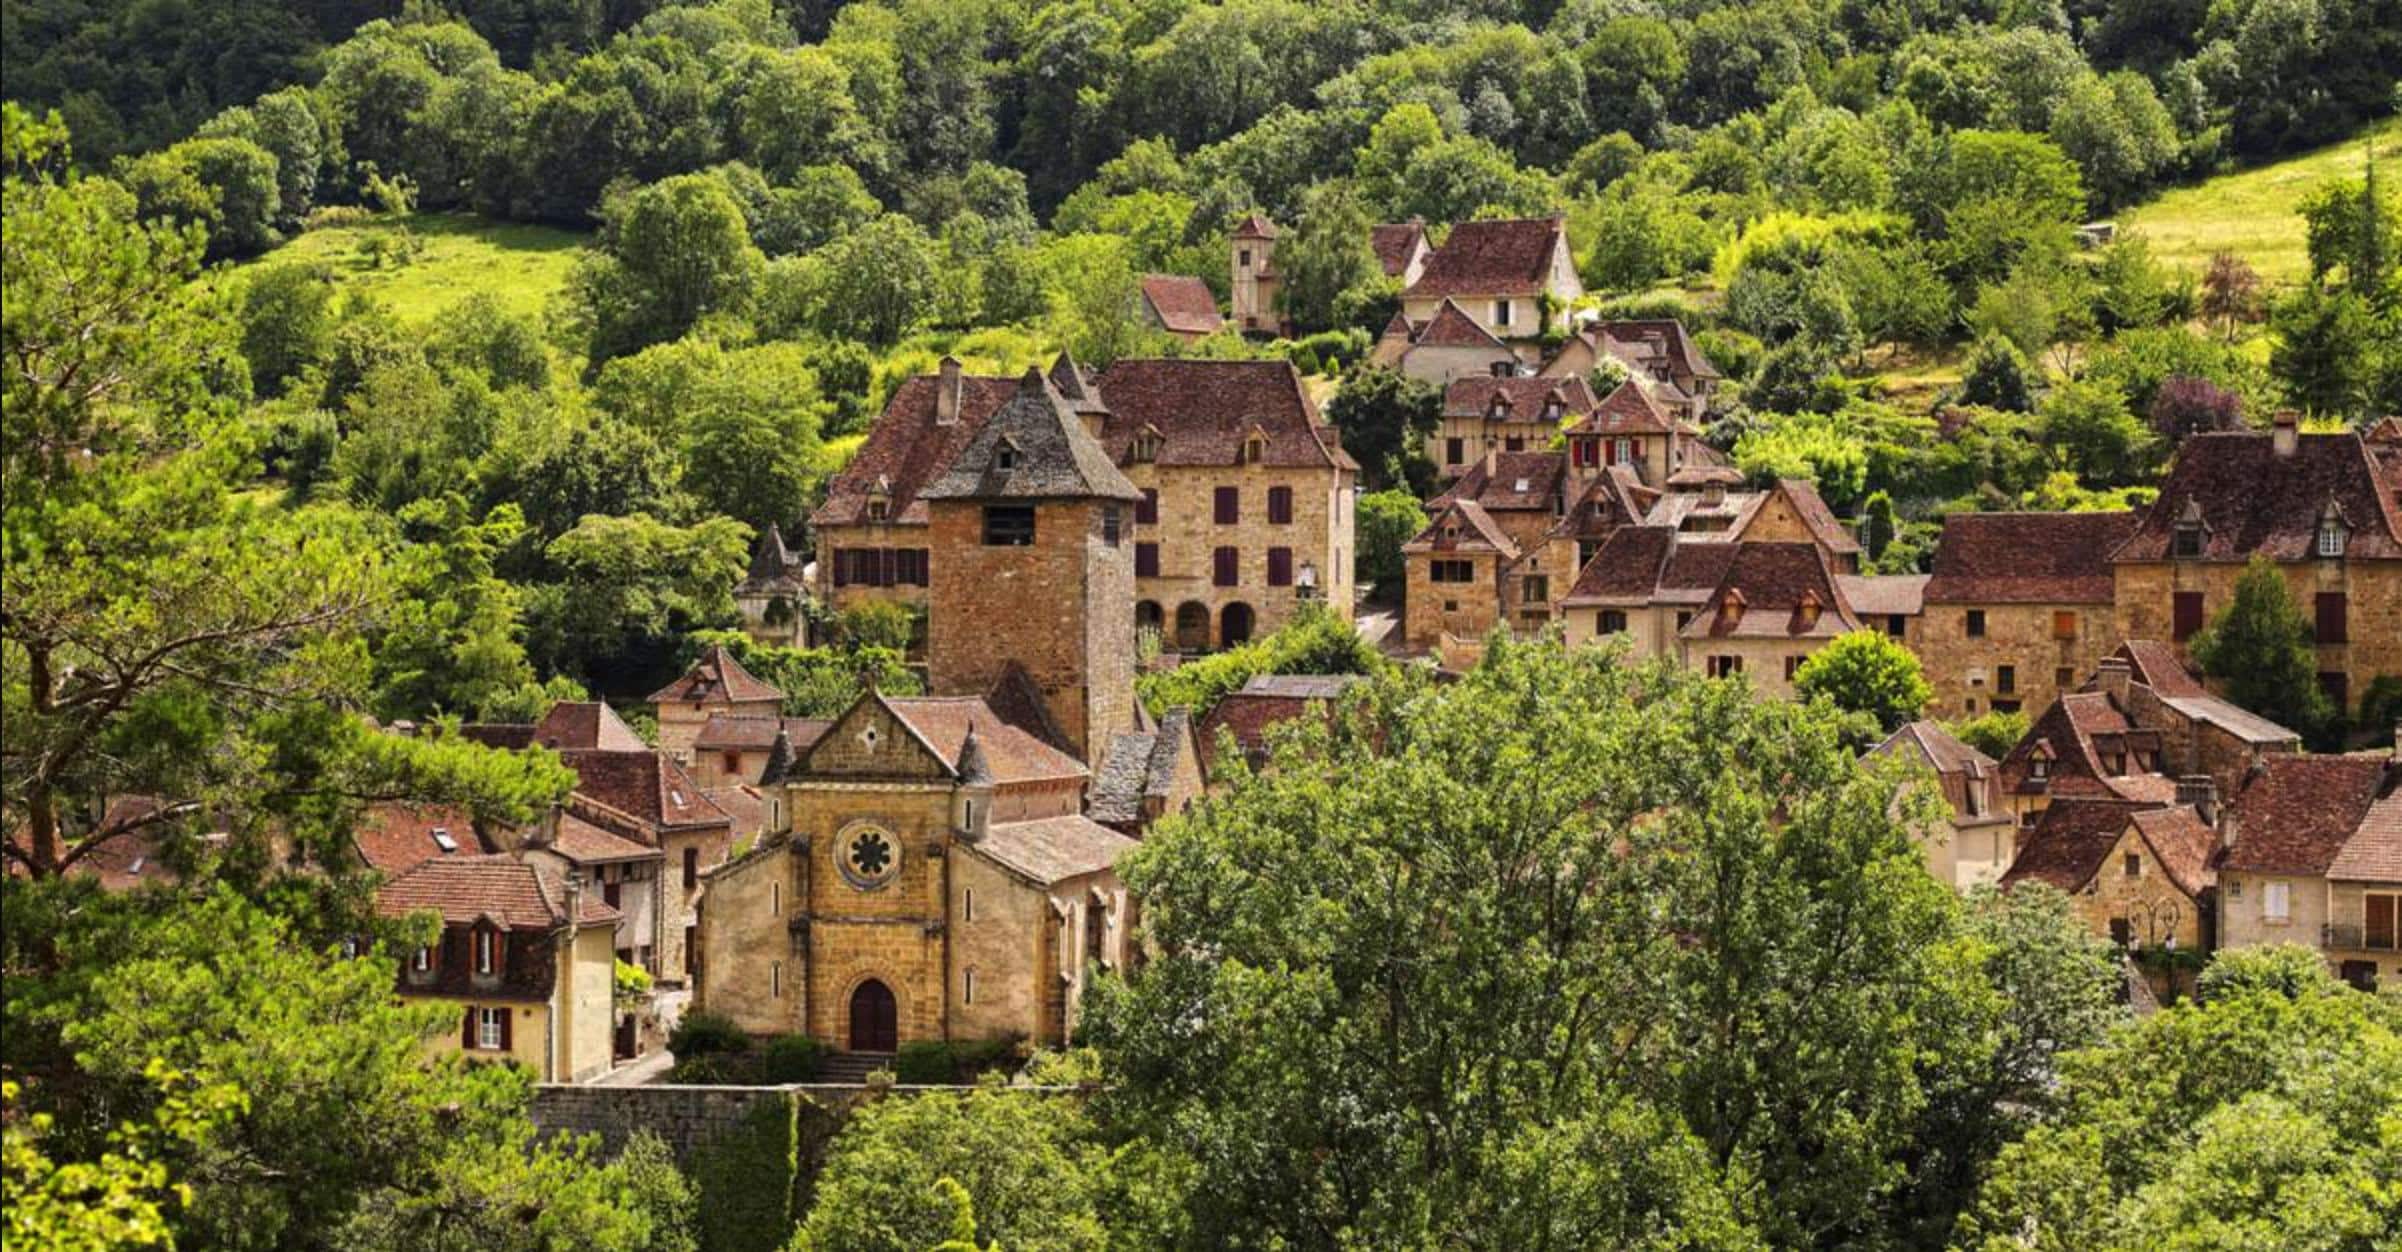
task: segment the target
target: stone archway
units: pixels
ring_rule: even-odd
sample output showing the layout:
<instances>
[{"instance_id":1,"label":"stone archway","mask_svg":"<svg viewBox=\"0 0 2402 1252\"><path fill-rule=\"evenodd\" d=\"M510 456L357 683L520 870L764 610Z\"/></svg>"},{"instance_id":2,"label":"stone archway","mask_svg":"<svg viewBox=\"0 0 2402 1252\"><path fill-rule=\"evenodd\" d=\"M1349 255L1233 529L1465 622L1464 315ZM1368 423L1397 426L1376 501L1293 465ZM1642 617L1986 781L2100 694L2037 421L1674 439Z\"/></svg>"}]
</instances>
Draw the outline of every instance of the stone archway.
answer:
<instances>
[{"instance_id":1,"label":"stone archway","mask_svg":"<svg viewBox=\"0 0 2402 1252\"><path fill-rule=\"evenodd\" d=\"M1179 652L1194 653L1207 651L1210 645L1210 612L1206 605L1197 601L1186 601L1177 608L1173 645Z\"/></svg>"},{"instance_id":2,"label":"stone archway","mask_svg":"<svg viewBox=\"0 0 2402 1252\"><path fill-rule=\"evenodd\" d=\"M1219 636L1220 646L1230 648L1251 641L1254 627L1254 613L1249 605L1239 601L1226 604L1221 612Z\"/></svg>"},{"instance_id":3,"label":"stone archway","mask_svg":"<svg viewBox=\"0 0 2402 1252\"><path fill-rule=\"evenodd\" d=\"M1135 622L1138 632L1145 629L1164 632L1164 610L1158 602L1142 599L1135 607Z\"/></svg>"},{"instance_id":4,"label":"stone archway","mask_svg":"<svg viewBox=\"0 0 2402 1252\"><path fill-rule=\"evenodd\" d=\"M858 985L851 994L848 1041L850 1052L887 1053L897 1051L897 1002L891 989L880 980L869 978Z\"/></svg>"}]
</instances>

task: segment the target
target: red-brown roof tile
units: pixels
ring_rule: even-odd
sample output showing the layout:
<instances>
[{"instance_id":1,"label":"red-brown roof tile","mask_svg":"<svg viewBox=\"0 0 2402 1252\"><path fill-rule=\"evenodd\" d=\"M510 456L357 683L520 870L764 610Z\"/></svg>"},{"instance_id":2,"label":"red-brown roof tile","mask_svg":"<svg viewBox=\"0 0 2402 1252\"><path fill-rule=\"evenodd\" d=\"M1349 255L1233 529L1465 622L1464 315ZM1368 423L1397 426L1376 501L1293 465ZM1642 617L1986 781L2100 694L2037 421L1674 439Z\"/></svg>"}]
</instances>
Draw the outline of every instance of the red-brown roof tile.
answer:
<instances>
[{"instance_id":1,"label":"red-brown roof tile","mask_svg":"<svg viewBox=\"0 0 2402 1252\"><path fill-rule=\"evenodd\" d=\"M1417 331L1413 345L1425 347L1466 347L1506 349L1502 341L1486 330L1451 300L1446 297L1433 318Z\"/></svg>"},{"instance_id":2,"label":"red-brown roof tile","mask_svg":"<svg viewBox=\"0 0 2402 1252\"><path fill-rule=\"evenodd\" d=\"M1590 416L1569 429L1571 434L1604 435L1667 434L1682 430L1682 424L1671 418L1655 404L1642 388L1630 380L1622 383L1597 404Z\"/></svg>"},{"instance_id":3,"label":"red-brown roof tile","mask_svg":"<svg viewBox=\"0 0 2402 1252\"><path fill-rule=\"evenodd\" d=\"M548 931L566 923L565 886L554 873L535 864L502 854L438 858L425 861L384 884L378 893L377 910L386 917L402 917L421 910L437 912L448 925L470 924L487 919L504 929L514 931ZM579 920L584 926L616 921L618 913L592 892L582 897Z\"/></svg>"},{"instance_id":4,"label":"red-brown roof tile","mask_svg":"<svg viewBox=\"0 0 2402 1252\"><path fill-rule=\"evenodd\" d=\"M867 523L869 499L881 483L887 497L890 522L902 525L926 525L927 511L917 493L943 473L986 421L1008 401L1019 386L1016 378L962 375L958 420L946 424L937 420L937 396L941 381L938 375L920 375L900 383L849 464L828 483L826 501L811 515L812 524L821 527Z\"/></svg>"},{"instance_id":5,"label":"red-brown roof tile","mask_svg":"<svg viewBox=\"0 0 2402 1252\"><path fill-rule=\"evenodd\" d=\"M2081 890L2095 875L2127 829L2138 805L2124 801L2108 799L2060 799L2048 804L2019 849L2009 870L1999 880L2004 889L2028 880L2045 882L2070 894Z\"/></svg>"},{"instance_id":6,"label":"red-brown roof tile","mask_svg":"<svg viewBox=\"0 0 2402 1252\"><path fill-rule=\"evenodd\" d=\"M1582 377L1555 378L1527 375L1498 376L1479 374L1454 379L1446 385L1442 409L1444 416L1530 422L1555 421L1592 412L1597 401ZM1547 419L1546 415L1555 399L1560 408Z\"/></svg>"},{"instance_id":7,"label":"red-brown roof tile","mask_svg":"<svg viewBox=\"0 0 2402 1252\"><path fill-rule=\"evenodd\" d=\"M2112 603L2115 592L2108 556L2134 531L2137 515L2125 512L2055 513L2014 512L2010 513L1956 513L1945 516L1926 594L1927 603Z\"/></svg>"},{"instance_id":8,"label":"red-brown roof tile","mask_svg":"<svg viewBox=\"0 0 2402 1252\"><path fill-rule=\"evenodd\" d=\"M2231 803L2229 812L2235 822L2234 841L2220 860L2220 870L2319 875L2326 873L2389 783L2390 763L2377 756L2280 755L2264 757Z\"/></svg>"},{"instance_id":9,"label":"red-brown roof tile","mask_svg":"<svg viewBox=\"0 0 2402 1252\"><path fill-rule=\"evenodd\" d=\"M606 703L597 701L561 701L554 704L534 727L533 742L554 749L596 749L616 751L649 751L651 746Z\"/></svg>"},{"instance_id":10,"label":"red-brown roof tile","mask_svg":"<svg viewBox=\"0 0 2402 1252\"><path fill-rule=\"evenodd\" d=\"M648 697L651 703L736 703L781 700L784 695L780 690L749 673L723 645L711 645L682 676Z\"/></svg>"},{"instance_id":11,"label":"red-brown roof tile","mask_svg":"<svg viewBox=\"0 0 2402 1252\"><path fill-rule=\"evenodd\" d=\"M1555 252L1564 232L1563 219L1551 218L1477 221L1455 223L1442 246L1437 248L1405 295L1415 297L1533 294L1547 288Z\"/></svg>"},{"instance_id":12,"label":"red-brown roof tile","mask_svg":"<svg viewBox=\"0 0 2402 1252\"><path fill-rule=\"evenodd\" d=\"M2241 562L2259 554L2283 562L2310 558L2322 514L2331 504L2349 530L2348 559L2402 559L2402 504L2359 434L2299 434L2291 456L2278 457L2268 433L2235 432L2199 434L2185 441L2156 499L2112 558L2119 561L2168 560L2174 531L2192 508L2202 525L2200 559Z\"/></svg>"},{"instance_id":13,"label":"red-brown roof tile","mask_svg":"<svg viewBox=\"0 0 2402 1252\"><path fill-rule=\"evenodd\" d=\"M1408 222L1379 224L1370 227L1370 245L1387 277L1399 278L1403 275L1413 252L1424 246L1425 235L1424 222L1414 219Z\"/></svg>"},{"instance_id":14,"label":"red-brown roof tile","mask_svg":"<svg viewBox=\"0 0 2402 1252\"><path fill-rule=\"evenodd\" d=\"M1486 511L1559 510L1562 492L1567 488L1567 454L1560 452L1494 452L1490 471L1482 459L1472 463L1452 486L1429 502L1435 509L1453 500L1472 500Z\"/></svg>"},{"instance_id":15,"label":"red-brown roof tile","mask_svg":"<svg viewBox=\"0 0 2402 1252\"><path fill-rule=\"evenodd\" d=\"M444 856L479 855L492 851L476 831L471 814L452 806L387 803L370 807L353 830L353 843L364 863L391 878L424 861Z\"/></svg>"},{"instance_id":16,"label":"red-brown roof tile","mask_svg":"<svg viewBox=\"0 0 2402 1252\"><path fill-rule=\"evenodd\" d=\"M1263 463L1273 467L1331 467L1336 460L1317 432L1318 415L1296 371L1287 362L1184 359L1130 359L1117 362L1101 373L1096 385L1109 410L1098 442L1117 465L1131 464L1137 436L1155 430L1160 441L1155 463L1164 466L1236 466L1246 439L1256 428L1265 438Z\"/></svg>"},{"instance_id":17,"label":"red-brown roof tile","mask_svg":"<svg viewBox=\"0 0 2402 1252\"><path fill-rule=\"evenodd\" d=\"M1513 561L1520 554L1517 545L1480 505L1470 499L1454 499L1445 504L1435 515L1426 529L1403 546L1404 553L1492 550Z\"/></svg>"},{"instance_id":18,"label":"red-brown roof tile","mask_svg":"<svg viewBox=\"0 0 2402 1252\"><path fill-rule=\"evenodd\" d=\"M1086 776L1090 771L1073 757L998 717L981 697L884 697L885 703L897 717L919 735L946 765L957 768L971 728L994 782L998 785Z\"/></svg>"},{"instance_id":19,"label":"red-brown roof tile","mask_svg":"<svg viewBox=\"0 0 2402 1252\"><path fill-rule=\"evenodd\" d=\"M1141 280L1142 295L1164 329L1177 334L1207 335L1221 329L1223 322L1214 294L1204 280L1191 276L1151 274Z\"/></svg>"},{"instance_id":20,"label":"red-brown roof tile","mask_svg":"<svg viewBox=\"0 0 2402 1252\"><path fill-rule=\"evenodd\" d=\"M1618 528L1586 564L1562 604L1569 605L1605 604L1634 605L1648 603L1654 596L1667 561L1678 546L1675 529L1662 526L1632 525ZM1722 549L1731 545L1710 545Z\"/></svg>"},{"instance_id":21,"label":"red-brown roof tile","mask_svg":"<svg viewBox=\"0 0 2402 1252\"><path fill-rule=\"evenodd\" d=\"M575 792L648 823L671 829L725 825L731 820L710 801L682 766L656 752L571 751L561 752L562 761L579 776Z\"/></svg>"}]
</instances>

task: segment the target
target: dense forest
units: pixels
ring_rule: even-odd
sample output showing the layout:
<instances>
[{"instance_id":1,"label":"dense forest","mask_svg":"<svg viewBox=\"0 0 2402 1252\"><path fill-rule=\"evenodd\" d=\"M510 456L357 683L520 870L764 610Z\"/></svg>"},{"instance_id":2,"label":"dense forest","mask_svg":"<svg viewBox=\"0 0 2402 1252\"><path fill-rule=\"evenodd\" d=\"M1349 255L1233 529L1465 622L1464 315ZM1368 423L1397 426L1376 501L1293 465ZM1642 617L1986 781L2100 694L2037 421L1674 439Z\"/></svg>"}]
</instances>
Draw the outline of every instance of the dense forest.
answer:
<instances>
[{"instance_id":1,"label":"dense forest","mask_svg":"<svg viewBox=\"0 0 2402 1252\"><path fill-rule=\"evenodd\" d=\"M2395 0L2076 0L2072 3L1152 0L452 0L9 0L0 10L5 231L4 616L6 1231L11 1246L301 1248L1961 1247L2374 1249L2402 1230L2402 1015L2289 948L2222 958L2186 1002L2137 1022L2117 1002L2123 971L2053 892L1957 899L1921 869L1900 776L1860 766L1854 720L1613 653L1508 641L1458 683L1388 664L1324 621L1146 682L1152 698L1225 690L1282 655L1371 673L1352 716L1281 737L1274 766L1158 832L1127 865L1162 957L1096 992L1081 1049L1033 1067L1081 1097L987 1091L876 1104L832 1151L811 1208L761 1218L742 1175L679 1171L659 1145L534 1141L522 1073L423 1060L419 1044L458 1019L394 1001L395 956L425 937L374 915L348 833L370 804L435 799L504 826L534 821L572 782L548 753L490 753L450 733L459 720L528 720L560 697L639 698L712 641L731 645L804 716L914 684L907 616L863 611L820 623L824 647L765 648L726 630L752 538L772 522L802 542L812 503L900 380L952 352L980 372L1166 352L1285 357L1306 373L1363 469L1361 573L1388 577L1421 512L1436 393L1361 360L1397 295L1366 244L1371 222L1564 213L1594 313L1683 317L1730 379L1707 436L1752 478L1805 477L1858 528L1872 570L1922 570L1945 511L2122 507L2145 498L2181 439L2299 408L2327 428L2402 409L2402 223L2392 166L2402 26ZM2295 190L2309 272L2279 287L2230 254L2191 274L2086 227L2165 187L2328 144L2380 144L2362 173ZM1170 342L1131 314L1141 274L1194 273L1225 292L1228 229L1253 210L1276 218L1291 340ZM565 227L582 241L555 299L486 284L404 310L352 282L417 266L437 222ZM102 831L142 830L178 875L162 890L107 895L75 871ZM360 242L339 264L295 261L286 244L350 230Z\"/></svg>"}]
</instances>

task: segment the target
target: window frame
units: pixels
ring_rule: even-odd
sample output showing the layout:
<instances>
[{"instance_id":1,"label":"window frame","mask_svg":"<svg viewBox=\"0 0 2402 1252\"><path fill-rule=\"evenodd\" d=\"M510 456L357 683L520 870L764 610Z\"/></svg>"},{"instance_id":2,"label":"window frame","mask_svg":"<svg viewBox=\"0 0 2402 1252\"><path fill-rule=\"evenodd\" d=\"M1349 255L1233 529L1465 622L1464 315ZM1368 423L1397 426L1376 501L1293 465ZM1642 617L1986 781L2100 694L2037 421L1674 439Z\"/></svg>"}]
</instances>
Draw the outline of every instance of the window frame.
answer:
<instances>
[{"instance_id":1,"label":"window frame","mask_svg":"<svg viewBox=\"0 0 2402 1252\"><path fill-rule=\"evenodd\" d=\"M508 1027L506 1008L478 1006L476 1010L476 1051L505 1051Z\"/></svg>"},{"instance_id":2,"label":"window frame","mask_svg":"<svg viewBox=\"0 0 2402 1252\"><path fill-rule=\"evenodd\" d=\"M1038 511L1035 505L987 504L982 509L981 544L990 547L1033 547L1038 537Z\"/></svg>"}]
</instances>

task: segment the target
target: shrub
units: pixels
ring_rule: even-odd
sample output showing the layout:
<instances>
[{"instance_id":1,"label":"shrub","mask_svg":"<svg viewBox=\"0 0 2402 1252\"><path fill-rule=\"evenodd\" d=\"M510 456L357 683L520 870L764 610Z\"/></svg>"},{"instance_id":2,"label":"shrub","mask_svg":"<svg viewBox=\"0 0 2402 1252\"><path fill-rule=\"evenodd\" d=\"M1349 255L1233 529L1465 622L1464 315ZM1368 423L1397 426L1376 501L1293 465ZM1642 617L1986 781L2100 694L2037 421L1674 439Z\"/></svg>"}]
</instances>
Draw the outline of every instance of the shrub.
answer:
<instances>
[{"instance_id":1,"label":"shrub","mask_svg":"<svg viewBox=\"0 0 2402 1252\"><path fill-rule=\"evenodd\" d=\"M956 1081L957 1061L951 1044L939 1041L919 1041L901 1045L896 1055L894 1069L899 1082L909 1084L946 1084Z\"/></svg>"},{"instance_id":2,"label":"shrub","mask_svg":"<svg viewBox=\"0 0 2402 1252\"><path fill-rule=\"evenodd\" d=\"M762 1081L770 1083L795 1083L812 1081L817 1077L824 1061L831 1049L824 1043L807 1035L795 1033L776 1037L765 1046L760 1057L759 1074Z\"/></svg>"},{"instance_id":3,"label":"shrub","mask_svg":"<svg viewBox=\"0 0 2402 1252\"><path fill-rule=\"evenodd\" d=\"M2022 712L1991 712L1981 716L1952 724L1947 729L1964 743L1998 761L2007 755L2026 734L2029 724L2028 716Z\"/></svg>"},{"instance_id":4,"label":"shrub","mask_svg":"<svg viewBox=\"0 0 2402 1252\"><path fill-rule=\"evenodd\" d=\"M737 1055L749 1051L751 1040L730 1018L716 1013L696 1012L684 1015L668 1038L667 1049L683 1063L702 1057L724 1055Z\"/></svg>"},{"instance_id":5,"label":"shrub","mask_svg":"<svg viewBox=\"0 0 2402 1252\"><path fill-rule=\"evenodd\" d=\"M1175 707L1187 707L1198 717L1258 674L1376 674L1388 663L1360 637L1355 627L1320 604L1304 605L1286 625L1264 638L1164 671L1139 676L1137 683L1138 696L1155 715Z\"/></svg>"},{"instance_id":6,"label":"shrub","mask_svg":"<svg viewBox=\"0 0 2402 1252\"><path fill-rule=\"evenodd\" d=\"M2402 723L2402 676L2380 675L2369 684L2360 700L2357 725L2364 730L2377 734L2391 734L2398 723Z\"/></svg>"}]
</instances>

